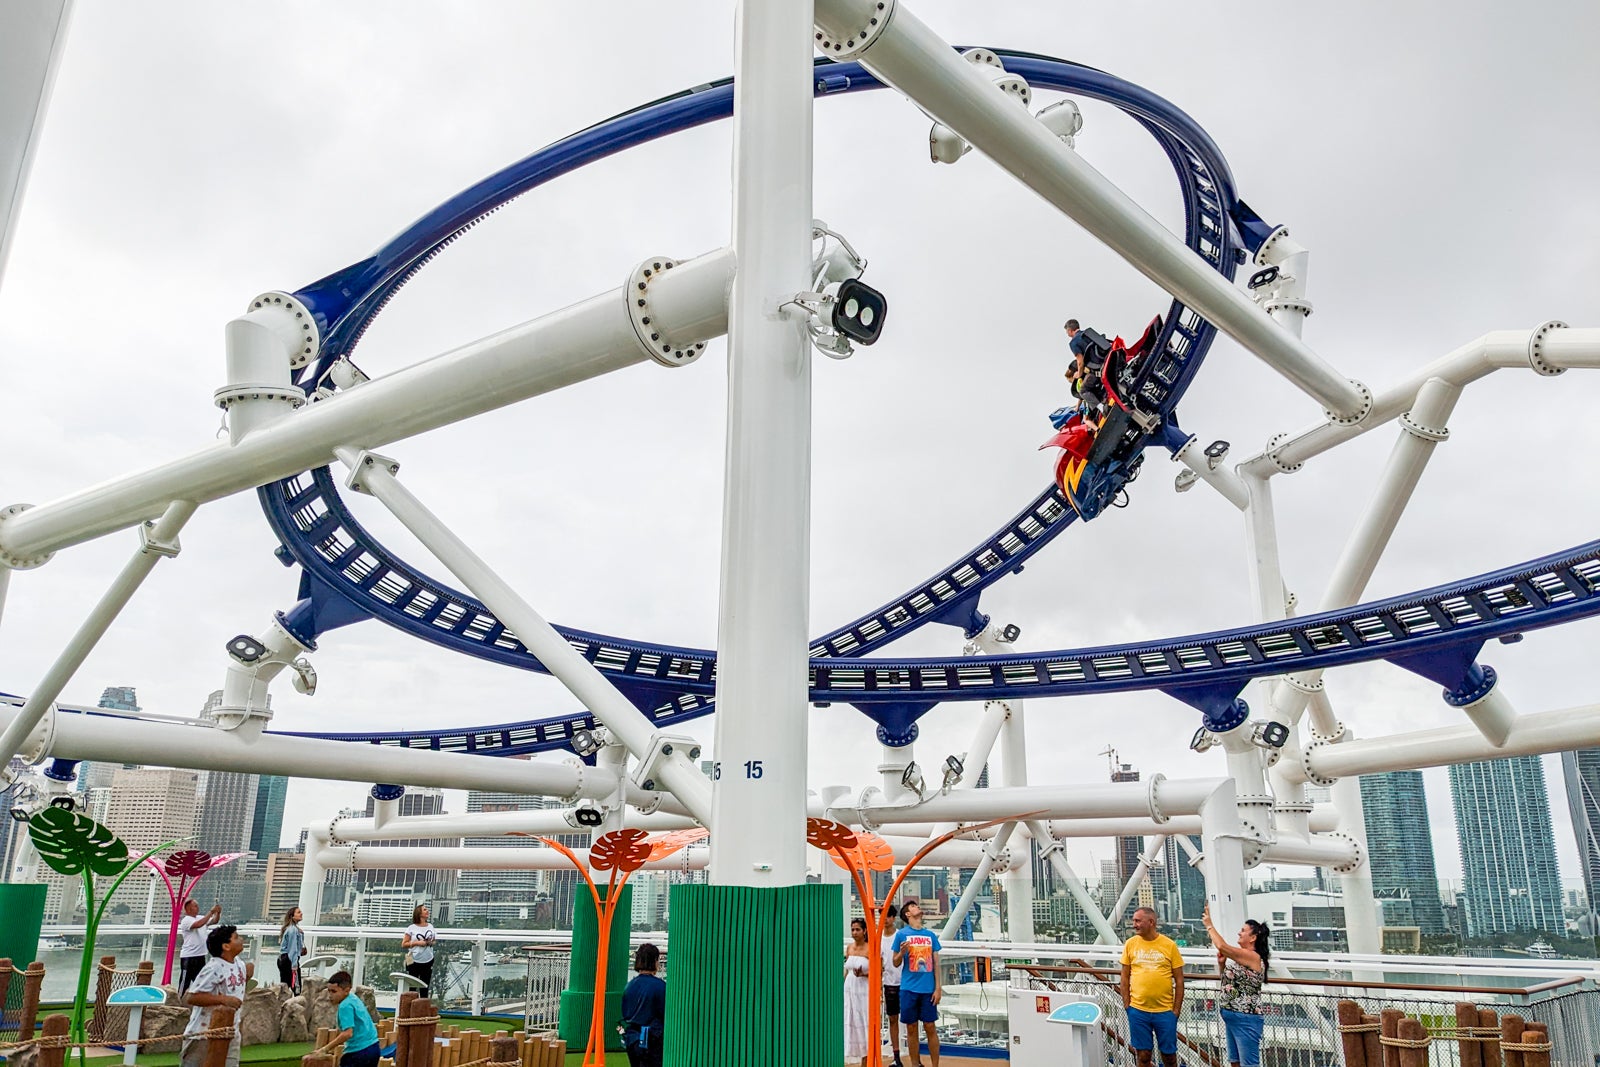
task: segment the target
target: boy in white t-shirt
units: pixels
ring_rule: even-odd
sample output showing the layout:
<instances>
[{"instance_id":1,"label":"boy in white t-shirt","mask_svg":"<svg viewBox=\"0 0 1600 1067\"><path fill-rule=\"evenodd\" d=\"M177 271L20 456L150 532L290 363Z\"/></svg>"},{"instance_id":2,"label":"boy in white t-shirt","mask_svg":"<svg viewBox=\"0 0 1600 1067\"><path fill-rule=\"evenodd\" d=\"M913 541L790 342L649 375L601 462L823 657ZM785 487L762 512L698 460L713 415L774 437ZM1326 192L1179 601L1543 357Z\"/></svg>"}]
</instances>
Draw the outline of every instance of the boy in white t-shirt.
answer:
<instances>
[{"instance_id":1,"label":"boy in white t-shirt","mask_svg":"<svg viewBox=\"0 0 1600 1067\"><path fill-rule=\"evenodd\" d=\"M203 1067L210 1038L196 1036L211 1028L213 1012L216 1007L240 1008L254 966L238 960L245 944L234 925L217 926L207 937L206 945L211 957L190 984L182 1002L193 1008L185 1030L181 1053L181 1067ZM228 1067L239 1067L240 1041L236 1014L234 1035L230 1043L227 1061Z\"/></svg>"},{"instance_id":2,"label":"boy in white t-shirt","mask_svg":"<svg viewBox=\"0 0 1600 1067\"><path fill-rule=\"evenodd\" d=\"M897 926L898 909L890 904L886 910L881 935L883 1006L888 1023L894 1067L903 1067L900 1052L900 997L901 967L893 963L893 942Z\"/></svg>"}]
</instances>

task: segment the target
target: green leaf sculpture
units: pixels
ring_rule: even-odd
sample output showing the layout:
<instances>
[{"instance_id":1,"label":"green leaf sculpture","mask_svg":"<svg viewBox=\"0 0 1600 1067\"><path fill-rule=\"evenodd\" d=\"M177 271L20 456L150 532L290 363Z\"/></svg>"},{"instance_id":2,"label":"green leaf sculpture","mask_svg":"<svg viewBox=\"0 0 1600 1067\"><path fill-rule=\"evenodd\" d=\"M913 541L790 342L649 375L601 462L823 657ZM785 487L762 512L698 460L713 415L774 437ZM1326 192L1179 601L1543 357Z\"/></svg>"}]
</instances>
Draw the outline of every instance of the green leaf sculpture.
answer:
<instances>
[{"instance_id":1,"label":"green leaf sculpture","mask_svg":"<svg viewBox=\"0 0 1600 1067\"><path fill-rule=\"evenodd\" d=\"M33 845L50 868L63 875L76 875L86 872L105 877L115 877L128 867L129 855L128 847L107 828L88 817L63 808L48 806L29 819L29 832Z\"/></svg>"},{"instance_id":2,"label":"green leaf sculpture","mask_svg":"<svg viewBox=\"0 0 1600 1067\"><path fill-rule=\"evenodd\" d=\"M30 839L43 860L50 868L64 875L80 875L83 881L86 912L86 933L69 1035L71 1042L79 1047L79 1067L87 1067L87 995L97 930L113 895L127 877L152 855L178 842L166 842L132 862L128 848L111 830L88 817L64 808L50 806L33 815L28 822ZM100 904L95 907L95 876L114 878Z\"/></svg>"}]
</instances>

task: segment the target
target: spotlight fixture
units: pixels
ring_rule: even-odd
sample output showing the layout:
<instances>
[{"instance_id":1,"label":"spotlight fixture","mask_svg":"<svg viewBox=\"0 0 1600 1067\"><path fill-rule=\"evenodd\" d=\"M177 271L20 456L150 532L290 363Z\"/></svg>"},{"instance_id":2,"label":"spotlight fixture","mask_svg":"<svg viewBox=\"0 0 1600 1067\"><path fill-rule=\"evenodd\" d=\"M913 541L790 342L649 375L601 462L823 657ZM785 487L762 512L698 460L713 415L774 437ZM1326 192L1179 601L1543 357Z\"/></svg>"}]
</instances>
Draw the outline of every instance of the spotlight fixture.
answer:
<instances>
[{"instance_id":1,"label":"spotlight fixture","mask_svg":"<svg viewBox=\"0 0 1600 1067\"><path fill-rule=\"evenodd\" d=\"M1036 114L1036 118L1070 147L1073 147L1075 134L1083 128L1083 117L1079 108L1075 101L1068 99L1047 106Z\"/></svg>"},{"instance_id":2,"label":"spotlight fixture","mask_svg":"<svg viewBox=\"0 0 1600 1067\"><path fill-rule=\"evenodd\" d=\"M1211 469L1215 469L1229 452L1230 445L1228 441L1218 439L1207 446L1204 453Z\"/></svg>"},{"instance_id":3,"label":"spotlight fixture","mask_svg":"<svg viewBox=\"0 0 1600 1067\"><path fill-rule=\"evenodd\" d=\"M901 783L904 788L916 794L919 798L923 796L925 788L925 781L917 763L913 761L905 767L901 777Z\"/></svg>"},{"instance_id":4,"label":"spotlight fixture","mask_svg":"<svg viewBox=\"0 0 1600 1067\"><path fill-rule=\"evenodd\" d=\"M302 657L293 661L290 666L293 673L292 684L296 691L307 696L313 696L316 691L318 681L316 672L307 659Z\"/></svg>"},{"instance_id":5,"label":"spotlight fixture","mask_svg":"<svg viewBox=\"0 0 1600 1067\"><path fill-rule=\"evenodd\" d=\"M1002 627L999 637L1000 643L1014 643L1020 636L1020 628L1017 624L1011 623Z\"/></svg>"},{"instance_id":6,"label":"spotlight fixture","mask_svg":"<svg viewBox=\"0 0 1600 1067\"><path fill-rule=\"evenodd\" d=\"M31 816L29 810L25 807L19 805L11 807L9 813L11 818L18 822L27 822Z\"/></svg>"},{"instance_id":7,"label":"spotlight fixture","mask_svg":"<svg viewBox=\"0 0 1600 1067\"><path fill-rule=\"evenodd\" d=\"M241 634L229 640L226 646L228 655L242 664L248 665L256 663L266 655L267 649L262 643L252 636L245 634Z\"/></svg>"},{"instance_id":8,"label":"spotlight fixture","mask_svg":"<svg viewBox=\"0 0 1600 1067\"><path fill-rule=\"evenodd\" d=\"M1195 732L1189 744L1190 750L1197 753L1203 753L1211 749L1216 743L1216 737L1202 726Z\"/></svg>"},{"instance_id":9,"label":"spotlight fixture","mask_svg":"<svg viewBox=\"0 0 1600 1067\"><path fill-rule=\"evenodd\" d=\"M592 801L584 801L574 808L569 821L582 828L597 828L604 822L604 812Z\"/></svg>"},{"instance_id":10,"label":"spotlight fixture","mask_svg":"<svg viewBox=\"0 0 1600 1067\"><path fill-rule=\"evenodd\" d=\"M573 731L571 746L578 756L586 758L595 754L603 745L604 741L597 731L589 728L579 728Z\"/></svg>"},{"instance_id":11,"label":"spotlight fixture","mask_svg":"<svg viewBox=\"0 0 1600 1067\"><path fill-rule=\"evenodd\" d=\"M1281 749L1286 743L1289 738L1289 729L1285 724L1273 721L1256 724L1252 731L1252 742L1259 747L1270 749Z\"/></svg>"},{"instance_id":12,"label":"spotlight fixture","mask_svg":"<svg viewBox=\"0 0 1600 1067\"><path fill-rule=\"evenodd\" d=\"M953 754L948 756L945 761L942 789L948 791L961 781L964 775L964 764L961 758Z\"/></svg>"},{"instance_id":13,"label":"spotlight fixture","mask_svg":"<svg viewBox=\"0 0 1600 1067\"><path fill-rule=\"evenodd\" d=\"M73 796L64 794L55 796L50 799L49 806L69 811L75 810L75 801Z\"/></svg>"},{"instance_id":14,"label":"spotlight fixture","mask_svg":"<svg viewBox=\"0 0 1600 1067\"><path fill-rule=\"evenodd\" d=\"M833 299L831 322L835 330L864 345L870 345L880 338L888 302L882 293L858 279L848 279L839 283L836 292L830 285L829 292Z\"/></svg>"}]
</instances>

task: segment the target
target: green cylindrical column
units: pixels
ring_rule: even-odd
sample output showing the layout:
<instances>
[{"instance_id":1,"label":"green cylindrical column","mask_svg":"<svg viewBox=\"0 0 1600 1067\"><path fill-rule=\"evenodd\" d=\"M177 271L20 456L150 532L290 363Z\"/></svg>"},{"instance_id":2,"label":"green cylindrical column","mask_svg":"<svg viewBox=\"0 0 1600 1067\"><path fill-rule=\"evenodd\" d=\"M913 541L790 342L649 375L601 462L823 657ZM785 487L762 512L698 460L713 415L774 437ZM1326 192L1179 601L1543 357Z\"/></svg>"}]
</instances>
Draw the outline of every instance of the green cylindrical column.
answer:
<instances>
[{"instance_id":1,"label":"green cylindrical column","mask_svg":"<svg viewBox=\"0 0 1600 1067\"><path fill-rule=\"evenodd\" d=\"M41 931L47 889L45 885L36 883L0 883L0 914L5 917L4 923L0 923L0 957L12 959L19 971L38 958L38 943ZM89 952L93 946L85 946L84 951Z\"/></svg>"},{"instance_id":2,"label":"green cylindrical column","mask_svg":"<svg viewBox=\"0 0 1600 1067\"><path fill-rule=\"evenodd\" d=\"M593 900L587 892L587 886L580 886L575 898L572 949L568 986L561 994L558 1033L572 1051L586 1049L595 995L595 968L599 937L599 923ZM613 919L607 964L604 1035L607 1050L620 1050L623 1046L619 1033L621 996L628 980L632 957L629 946L632 886L624 886ZM602 900L607 899L607 887L599 886Z\"/></svg>"},{"instance_id":3,"label":"green cylindrical column","mask_svg":"<svg viewBox=\"0 0 1600 1067\"><path fill-rule=\"evenodd\" d=\"M843 1067L843 899L841 886L820 884L775 888L675 884L670 891L668 992L663 1067Z\"/></svg>"}]
</instances>

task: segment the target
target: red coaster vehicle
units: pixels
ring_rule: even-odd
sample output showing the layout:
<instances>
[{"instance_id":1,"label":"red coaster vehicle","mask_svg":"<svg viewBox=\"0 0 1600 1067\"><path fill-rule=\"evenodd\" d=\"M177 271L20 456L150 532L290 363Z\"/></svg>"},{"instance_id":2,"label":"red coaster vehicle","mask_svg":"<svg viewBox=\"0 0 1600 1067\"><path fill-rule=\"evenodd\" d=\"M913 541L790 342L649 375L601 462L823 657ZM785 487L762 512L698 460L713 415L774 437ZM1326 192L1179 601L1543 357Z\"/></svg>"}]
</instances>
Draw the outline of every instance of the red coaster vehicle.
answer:
<instances>
[{"instance_id":1,"label":"red coaster vehicle","mask_svg":"<svg viewBox=\"0 0 1600 1067\"><path fill-rule=\"evenodd\" d=\"M1083 519L1093 519L1135 475L1142 458L1142 445L1149 421L1124 401L1119 384L1127 381L1161 334L1163 319L1157 315L1131 346L1119 336L1114 339L1101 372L1106 406L1102 413L1087 404L1060 408L1049 416L1059 432L1039 448L1058 447L1064 450L1056 463L1055 480L1071 504Z\"/></svg>"}]
</instances>

